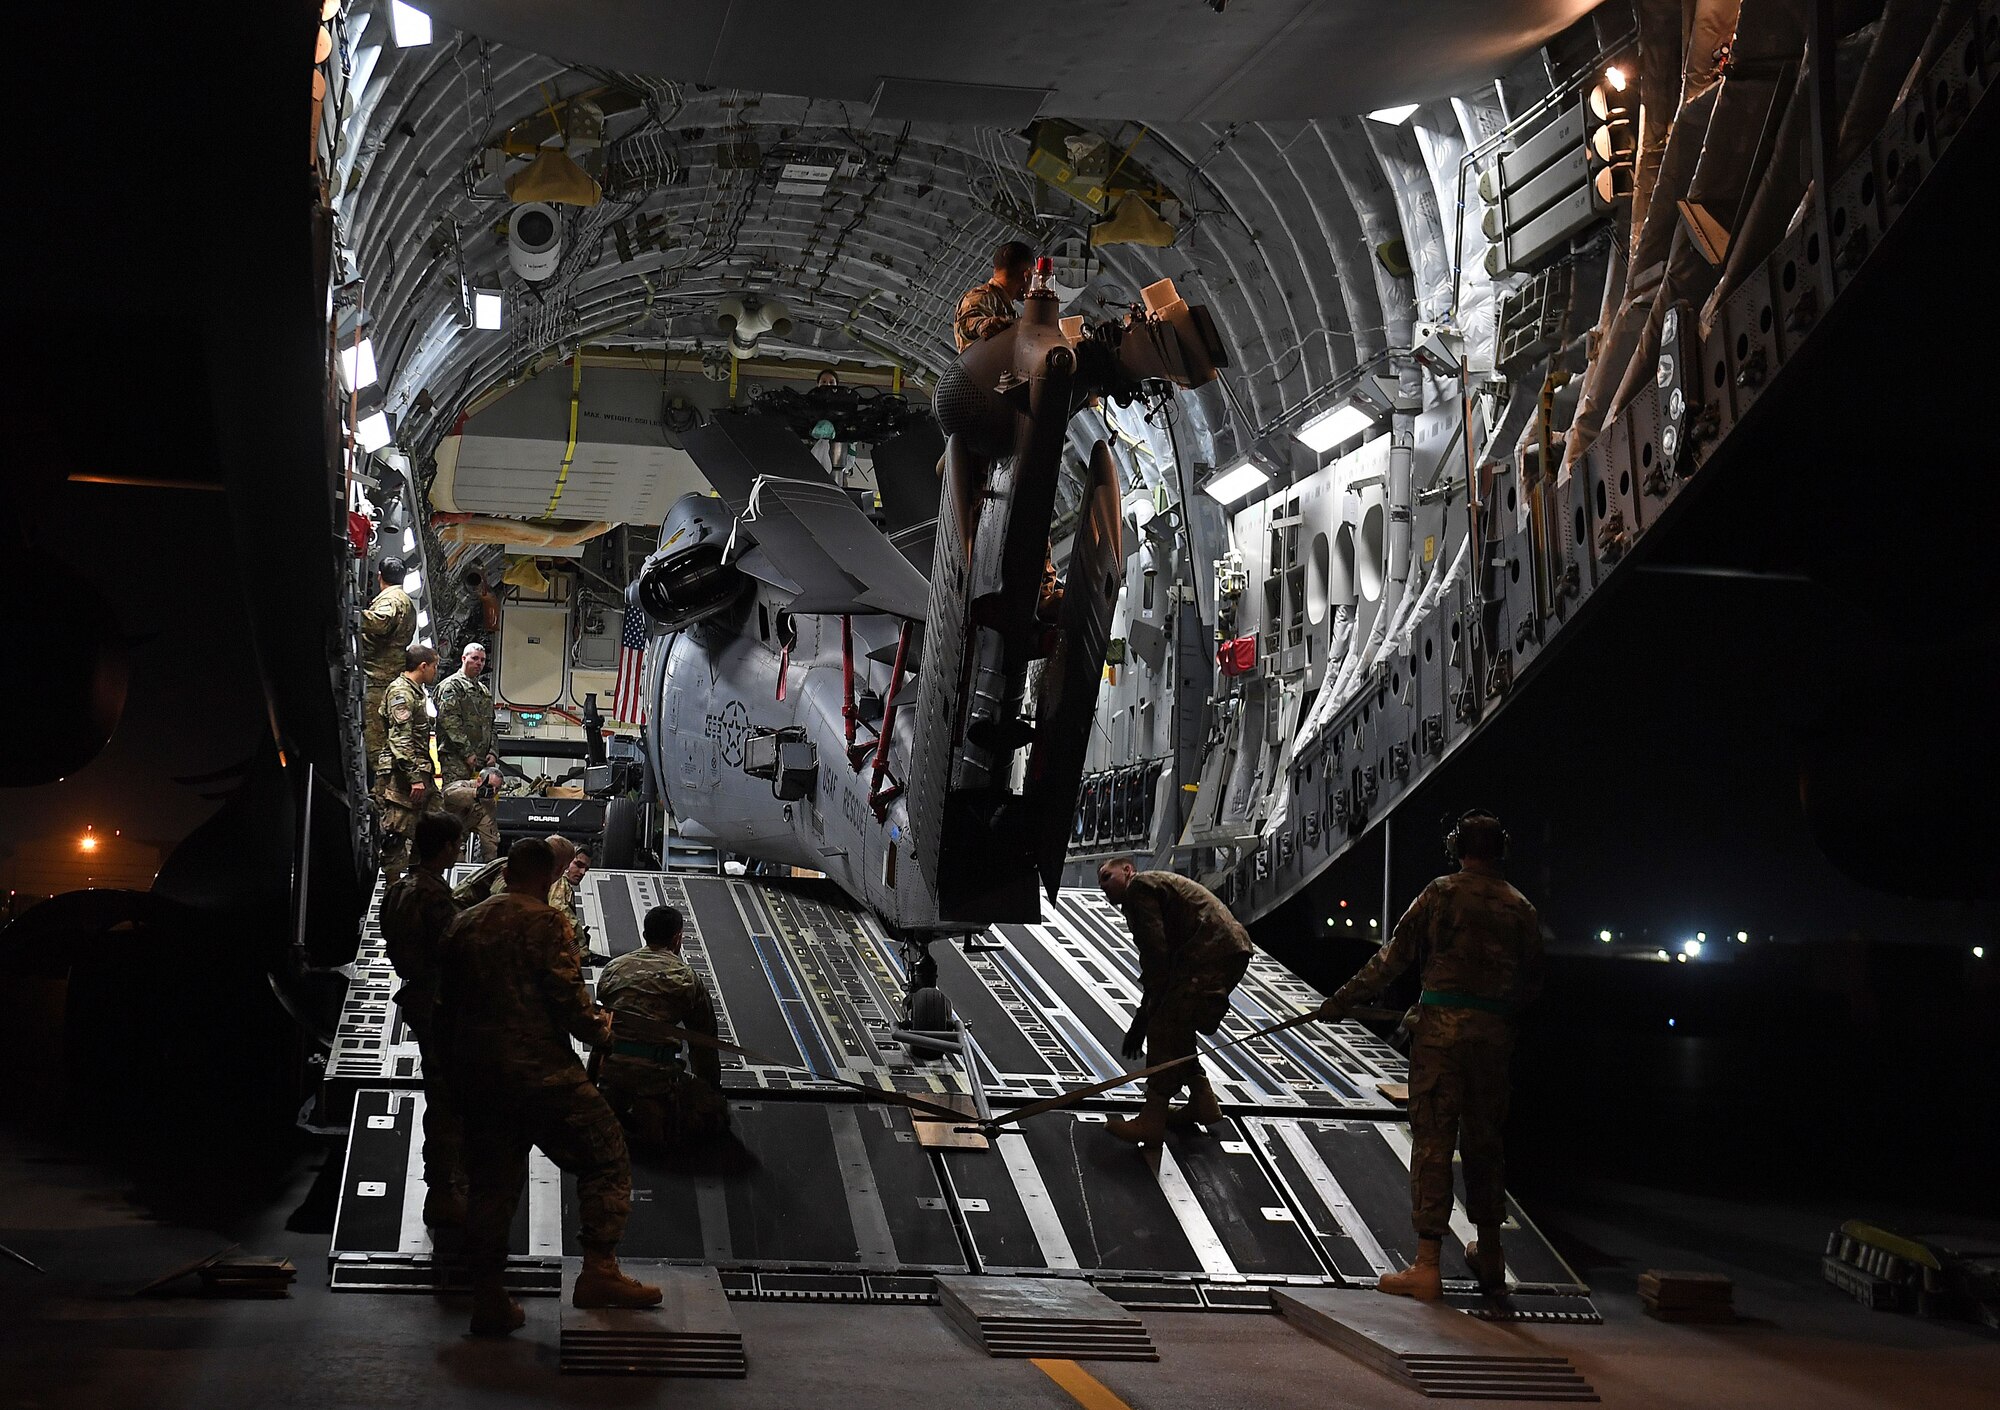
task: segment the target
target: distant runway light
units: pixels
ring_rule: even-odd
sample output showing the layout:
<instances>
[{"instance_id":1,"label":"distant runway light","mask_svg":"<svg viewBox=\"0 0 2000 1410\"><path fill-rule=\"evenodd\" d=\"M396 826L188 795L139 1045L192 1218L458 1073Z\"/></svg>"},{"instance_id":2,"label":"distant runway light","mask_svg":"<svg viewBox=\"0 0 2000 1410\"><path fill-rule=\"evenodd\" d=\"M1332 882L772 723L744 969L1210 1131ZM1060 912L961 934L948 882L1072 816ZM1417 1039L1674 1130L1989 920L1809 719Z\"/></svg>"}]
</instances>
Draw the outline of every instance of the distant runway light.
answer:
<instances>
[{"instance_id":1,"label":"distant runway light","mask_svg":"<svg viewBox=\"0 0 2000 1410\"><path fill-rule=\"evenodd\" d=\"M1349 917L1346 921L1346 925L1348 928L1352 928L1354 924L1353 918Z\"/></svg>"},{"instance_id":2,"label":"distant runway light","mask_svg":"<svg viewBox=\"0 0 2000 1410\"><path fill-rule=\"evenodd\" d=\"M1696 937L1695 936L1697 942L1706 943L1706 935L1704 931L1698 931Z\"/></svg>"},{"instance_id":3,"label":"distant runway light","mask_svg":"<svg viewBox=\"0 0 2000 1410\"><path fill-rule=\"evenodd\" d=\"M1736 934L1736 938L1739 943L1747 943L1747 932L1739 930Z\"/></svg>"},{"instance_id":4,"label":"distant runway light","mask_svg":"<svg viewBox=\"0 0 2000 1410\"><path fill-rule=\"evenodd\" d=\"M1983 946L1977 946L1972 947L1972 953L1974 957L1983 959L1985 953Z\"/></svg>"},{"instance_id":5,"label":"distant runway light","mask_svg":"<svg viewBox=\"0 0 2000 1410\"><path fill-rule=\"evenodd\" d=\"M1668 1021L1668 1025L1671 1029L1676 1026L1676 1019L1670 1017Z\"/></svg>"},{"instance_id":6,"label":"distant runway light","mask_svg":"<svg viewBox=\"0 0 2000 1410\"><path fill-rule=\"evenodd\" d=\"M1683 957L1689 957L1697 956L1702 952L1705 936L1698 935L1696 939L1685 942L1682 947Z\"/></svg>"},{"instance_id":7,"label":"distant runway light","mask_svg":"<svg viewBox=\"0 0 2000 1410\"><path fill-rule=\"evenodd\" d=\"M1612 932L1608 929L1602 929L1598 935L1598 939L1604 943L1610 943L1613 938Z\"/></svg>"}]
</instances>

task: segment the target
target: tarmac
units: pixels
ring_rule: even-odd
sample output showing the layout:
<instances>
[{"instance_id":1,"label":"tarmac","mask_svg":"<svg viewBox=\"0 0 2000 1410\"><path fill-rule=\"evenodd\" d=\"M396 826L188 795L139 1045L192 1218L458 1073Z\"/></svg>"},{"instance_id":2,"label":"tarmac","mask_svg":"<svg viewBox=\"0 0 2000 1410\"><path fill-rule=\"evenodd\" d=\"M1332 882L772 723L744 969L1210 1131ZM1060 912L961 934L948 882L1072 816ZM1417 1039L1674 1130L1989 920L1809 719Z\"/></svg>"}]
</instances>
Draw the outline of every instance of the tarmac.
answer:
<instances>
[{"instance_id":1,"label":"tarmac","mask_svg":"<svg viewBox=\"0 0 2000 1410\"><path fill-rule=\"evenodd\" d=\"M462 1299L327 1291L324 1234L284 1228L311 1189L317 1157L299 1162L257 1196L169 1218L127 1176L12 1129L0 1129L0 1242L48 1270L40 1274L0 1257L0 1405L31 1410L70 1406L242 1410L289 1404L386 1410L529 1404L877 1407L948 1403L985 1407L1407 1407L1424 1398L1307 1337L1274 1314L1146 1313L1159 1362L1037 1362L990 1359L933 1306L735 1302L750 1367L746 1380L568 1378L557 1373L557 1302L529 1300L527 1327L504 1343L468 1338ZM1610 1407L1797 1407L1801 1410L1991 1406L2000 1376L2000 1337L1974 1326L1868 1311L1818 1280L1818 1252L1827 1228L1859 1211L1753 1206L1599 1183L1579 1185L1561 1206L1537 1205L1537 1218L1593 1286L1603 1325L1535 1325L1532 1339L1569 1358ZM289 1256L300 1270L289 1299L250 1301L204 1300L189 1278L155 1296L131 1297L138 1285L233 1242L249 1253ZM1731 1326L1662 1325L1642 1313L1633 1284L1647 1267L1704 1268L1733 1276L1741 1322ZM1905 1227L1975 1227L1905 1211Z\"/></svg>"}]
</instances>

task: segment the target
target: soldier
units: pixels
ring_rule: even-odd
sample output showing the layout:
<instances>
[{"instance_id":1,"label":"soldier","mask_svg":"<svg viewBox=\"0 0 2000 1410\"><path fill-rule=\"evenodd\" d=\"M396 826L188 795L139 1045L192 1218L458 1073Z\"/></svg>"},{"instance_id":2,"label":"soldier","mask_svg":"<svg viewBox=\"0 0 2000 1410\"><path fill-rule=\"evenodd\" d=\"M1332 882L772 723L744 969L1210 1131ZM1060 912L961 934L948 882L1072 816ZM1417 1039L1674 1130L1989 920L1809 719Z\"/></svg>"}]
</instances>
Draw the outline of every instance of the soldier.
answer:
<instances>
[{"instance_id":1,"label":"soldier","mask_svg":"<svg viewBox=\"0 0 2000 1410\"><path fill-rule=\"evenodd\" d=\"M580 958L586 964L596 963L596 957L589 952L589 934L587 926L577 911L577 890L589 868L591 860L588 854L576 849L564 839L551 837L551 844L561 840L572 852L549 891L549 905L560 913L571 926Z\"/></svg>"},{"instance_id":2,"label":"soldier","mask_svg":"<svg viewBox=\"0 0 2000 1410\"><path fill-rule=\"evenodd\" d=\"M596 994L613 1013L613 1043L601 1054L596 1078L606 1098L640 1149L662 1150L703 1143L722 1134L730 1125L716 1049L687 1042L663 1029L673 1027L714 1037L718 1029L710 995L680 954L685 927L681 914L672 906L656 906L644 918L645 947L614 959L599 976Z\"/></svg>"},{"instance_id":3,"label":"soldier","mask_svg":"<svg viewBox=\"0 0 2000 1410\"><path fill-rule=\"evenodd\" d=\"M599 1046L612 1038L612 1015L593 1001L582 983L566 925L544 900L556 873L547 842L526 838L514 844L507 859L508 890L462 913L448 931L443 950L440 1016L461 1113L468 1194L463 1258L475 1292L471 1328L475 1334L504 1335L522 1325L524 1316L503 1285L508 1233L526 1178L529 1153L535 1146L575 1178L584 1267L572 1291L576 1307L650 1307L661 1302L661 1290L624 1275L614 1256L631 1208L629 1156L618 1120L575 1056L571 1037Z\"/></svg>"},{"instance_id":4,"label":"soldier","mask_svg":"<svg viewBox=\"0 0 2000 1410\"><path fill-rule=\"evenodd\" d=\"M992 279L968 290L960 299L954 323L954 334L957 350L962 353L975 342L994 336L1016 322L1015 304L1025 297L1035 257L1032 249L1020 241L1010 241L998 248L994 254Z\"/></svg>"},{"instance_id":5,"label":"soldier","mask_svg":"<svg viewBox=\"0 0 2000 1410\"><path fill-rule=\"evenodd\" d=\"M362 666L367 682L364 710L364 736L367 767L373 776L385 743L379 708L387 687L404 668L404 651L415 637L417 606L402 586L408 572L400 559L389 555L381 560L378 572L380 590L360 619Z\"/></svg>"},{"instance_id":6,"label":"soldier","mask_svg":"<svg viewBox=\"0 0 2000 1410\"><path fill-rule=\"evenodd\" d=\"M386 688L379 711L386 741L377 762L375 793L380 809L383 873L392 885L407 866L409 843L418 817L436 807L437 793L432 758L432 726L426 687L435 679L437 654L433 647L418 645L405 648L405 670Z\"/></svg>"},{"instance_id":7,"label":"soldier","mask_svg":"<svg viewBox=\"0 0 2000 1410\"><path fill-rule=\"evenodd\" d=\"M477 836L480 844L479 861L489 865L496 864L500 856L500 837L497 819L497 797L504 784L502 772L496 766L482 769L477 778L448 783L443 788L443 804L459 819L463 827Z\"/></svg>"},{"instance_id":8,"label":"soldier","mask_svg":"<svg viewBox=\"0 0 2000 1410\"><path fill-rule=\"evenodd\" d=\"M1118 858L1099 866L1099 882L1107 898L1122 909L1131 928L1141 967L1142 999L1121 1051L1129 1061L1143 1049L1147 1066L1197 1053L1196 1033L1215 1033L1228 1010L1229 996L1247 969L1254 948L1245 930L1218 898L1193 880L1168 871L1138 872L1130 858ZM1223 1118L1220 1106L1198 1059L1148 1078L1144 1110L1137 1118L1109 1121L1107 1128L1116 1137L1137 1144L1160 1144L1170 1122L1210 1124ZM1185 1084L1188 1103L1170 1113L1169 1104Z\"/></svg>"},{"instance_id":9,"label":"soldier","mask_svg":"<svg viewBox=\"0 0 2000 1410\"><path fill-rule=\"evenodd\" d=\"M477 833L485 850L483 861L498 856L498 835L495 805L477 782L485 769L497 767L493 720L494 698L482 678L487 664L487 650L477 642L470 642L462 648L460 669L439 685L437 729L439 762L448 798L465 815L468 829ZM473 784L453 795L448 791L457 784Z\"/></svg>"},{"instance_id":10,"label":"soldier","mask_svg":"<svg viewBox=\"0 0 2000 1410\"><path fill-rule=\"evenodd\" d=\"M1319 1008L1319 1017L1336 1021L1420 960L1423 989L1409 1025L1413 1034L1409 1076L1413 1220L1419 1243L1414 1266L1379 1279L1380 1290L1428 1301L1441 1296L1440 1250L1453 1205L1453 1146L1462 1154L1467 1209L1479 1233L1465 1253L1484 1293L1505 1291L1505 1262L1499 1234L1505 1213L1502 1129L1509 1101L1508 1069L1516 1015L1540 993L1542 950L1537 911L1502 875L1508 835L1493 814L1473 810L1460 817L1445 842L1460 870L1432 881L1417 897L1379 952Z\"/></svg>"},{"instance_id":11,"label":"soldier","mask_svg":"<svg viewBox=\"0 0 2000 1410\"><path fill-rule=\"evenodd\" d=\"M415 830L415 865L385 892L380 909L380 924L389 958L402 984L394 998L420 1049L425 1096L423 1159L427 1191L423 1214L425 1224L434 1228L462 1226L465 1216L465 1184L461 1161L461 1127L450 1096L446 1054L438 1042L435 1025L440 947L444 934L459 912L445 876L457 852L463 832L458 820L436 812L419 818Z\"/></svg>"}]
</instances>

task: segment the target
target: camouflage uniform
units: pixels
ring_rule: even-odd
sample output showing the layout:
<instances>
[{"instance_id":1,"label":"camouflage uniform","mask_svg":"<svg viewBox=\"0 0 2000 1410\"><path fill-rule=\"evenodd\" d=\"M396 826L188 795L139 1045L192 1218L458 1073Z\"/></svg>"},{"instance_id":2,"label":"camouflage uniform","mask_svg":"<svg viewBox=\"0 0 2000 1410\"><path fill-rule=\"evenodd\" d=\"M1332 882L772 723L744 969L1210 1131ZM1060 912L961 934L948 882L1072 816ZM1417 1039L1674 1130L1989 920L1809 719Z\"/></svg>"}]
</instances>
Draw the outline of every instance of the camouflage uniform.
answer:
<instances>
[{"instance_id":1,"label":"camouflage uniform","mask_svg":"<svg viewBox=\"0 0 2000 1410\"><path fill-rule=\"evenodd\" d=\"M1246 931L1220 899L1193 880L1168 871L1146 871L1132 876L1120 905L1131 928L1140 963L1141 984L1147 1012L1145 1062L1150 1065L1197 1052L1196 1033L1215 1033L1227 1012L1229 996L1245 972L1254 949ZM1170 1100L1199 1071L1199 1059L1148 1078L1148 1096Z\"/></svg>"},{"instance_id":2,"label":"camouflage uniform","mask_svg":"<svg viewBox=\"0 0 2000 1410\"><path fill-rule=\"evenodd\" d=\"M581 1242L587 1252L610 1252L621 1238L631 1205L629 1159L620 1123L579 1062L569 1039L601 1044L610 1038L611 1015L592 1001L583 984L564 922L551 908L529 896L511 892L477 904L454 920L443 945L439 1018L464 1124L463 1159L469 1187L464 1252L466 1269L475 1281L495 1277L504 1269L509 1230L526 1179L529 1151L537 1146L559 1167L576 1177Z\"/></svg>"},{"instance_id":3,"label":"camouflage uniform","mask_svg":"<svg viewBox=\"0 0 2000 1410\"><path fill-rule=\"evenodd\" d=\"M388 686L406 669L405 651L415 634L417 609L411 597L399 586L385 587L360 617L360 643L363 671L368 681L364 709L364 735L367 766L371 773L378 767L378 761L386 741L380 713L381 703Z\"/></svg>"},{"instance_id":4,"label":"camouflage uniform","mask_svg":"<svg viewBox=\"0 0 2000 1410\"><path fill-rule=\"evenodd\" d=\"M388 956L403 984L394 996L403 1018L419 1045L426 1098L423 1154L425 1183L433 1190L463 1190L461 1125L450 1095L447 1057L438 1041L436 1029L439 951L445 933L458 914L458 907L443 877L418 865L385 891L379 917Z\"/></svg>"},{"instance_id":5,"label":"camouflage uniform","mask_svg":"<svg viewBox=\"0 0 2000 1410\"><path fill-rule=\"evenodd\" d=\"M566 876L558 876L551 886L547 903L562 915L569 924L572 932L574 943L580 955L589 948L589 932L577 911L575 891Z\"/></svg>"},{"instance_id":6,"label":"camouflage uniform","mask_svg":"<svg viewBox=\"0 0 2000 1410\"><path fill-rule=\"evenodd\" d=\"M392 681L383 695L379 713L386 741L378 758L375 794L379 805L382 840L382 864L385 878L393 884L408 864L409 845L419 816L436 806L438 795L431 759L431 722L423 687L404 674ZM426 790L420 802L412 796L411 785L422 780Z\"/></svg>"},{"instance_id":7,"label":"camouflage uniform","mask_svg":"<svg viewBox=\"0 0 2000 1410\"><path fill-rule=\"evenodd\" d=\"M1513 1015L1535 998L1541 987L1542 945L1536 909L1496 872L1467 870L1431 881L1399 921L1391 939L1331 999L1337 1010L1366 1000L1421 957L1423 991L1414 1022L1409 1085L1413 1219L1420 1238L1443 1238L1453 1204L1453 1153L1455 1145L1463 1159L1467 1212L1477 1226L1499 1226L1505 1214L1502 1130L1509 1102L1508 1068L1514 1033Z\"/></svg>"},{"instance_id":8,"label":"camouflage uniform","mask_svg":"<svg viewBox=\"0 0 2000 1410\"><path fill-rule=\"evenodd\" d=\"M469 833L478 836L480 847L479 860L486 862L502 860L497 816L496 797L482 793L481 783L477 778L446 783L442 791L442 803L457 818Z\"/></svg>"},{"instance_id":9,"label":"camouflage uniform","mask_svg":"<svg viewBox=\"0 0 2000 1410\"><path fill-rule=\"evenodd\" d=\"M954 334L957 350L962 353L974 343L1003 331L1017 321L1014 304L1004 288L996 281L988 281L967 291L960 300L954 322Z\"/></svg>"},{"instance_id":10,"label":"camouflage uniform","mask_svg":"<svg viewBox=\"0 0 2000 1410\"><path fill-rule=\"evenodd\" d=\"M598 978L598 999L612 1010L614 1047L603 1055L596 1080L638 1145L656 1150L698 1144L721 1134L729 1125L727 1102L722 1096L719 1054L715 1049L684 1042L663 1031L668 1025L715 1037L717 1024L710 996L685 960L672 950L646 947L613 960Z\"/></svg>"}]
</instances>

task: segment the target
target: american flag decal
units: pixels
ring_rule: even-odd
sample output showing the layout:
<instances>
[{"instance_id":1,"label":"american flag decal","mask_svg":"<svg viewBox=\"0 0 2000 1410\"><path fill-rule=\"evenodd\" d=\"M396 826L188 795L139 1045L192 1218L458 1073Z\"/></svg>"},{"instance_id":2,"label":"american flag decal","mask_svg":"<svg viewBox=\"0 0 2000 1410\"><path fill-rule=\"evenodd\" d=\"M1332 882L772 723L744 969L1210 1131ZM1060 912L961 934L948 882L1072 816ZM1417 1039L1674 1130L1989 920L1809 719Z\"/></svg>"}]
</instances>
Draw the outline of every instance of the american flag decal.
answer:
<instances>
[{"instance_id":1,"label":"american flag decal","mask_svg":"<svg viewBox=\"0 0 2000 1410\"><path fill-rule=\"evenodd\" d=\"M612 713L613 721L633 725L643 725L646 719L643 687L646 638L643 614L635 608L628 607L624 614Z\"/></svg>"}]
</instances>

